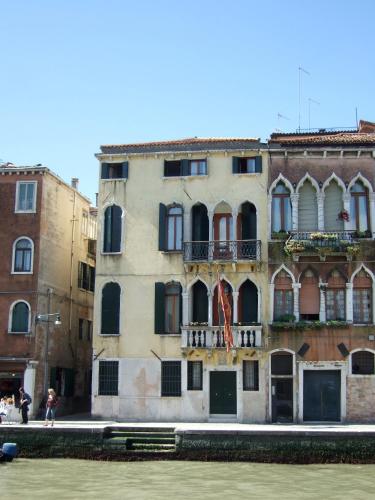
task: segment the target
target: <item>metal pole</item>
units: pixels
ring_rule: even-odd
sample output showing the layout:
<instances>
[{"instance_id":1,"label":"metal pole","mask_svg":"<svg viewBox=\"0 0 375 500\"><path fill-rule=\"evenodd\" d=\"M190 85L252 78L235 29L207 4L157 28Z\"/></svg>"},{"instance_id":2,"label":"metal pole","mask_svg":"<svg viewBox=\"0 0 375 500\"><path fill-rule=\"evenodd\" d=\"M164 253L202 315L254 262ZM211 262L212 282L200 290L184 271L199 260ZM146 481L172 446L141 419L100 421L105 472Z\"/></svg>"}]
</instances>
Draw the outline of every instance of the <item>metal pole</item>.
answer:
<instances>
[{"instance_id":1,"label":"metal pole","mask_svg":"<svg viewBox=\"0 0 375 500\"><path fill-rule=\"evenodd\" d=\"M44 355L44 395L43 395L45 398L48 390L49 379L48 372L48 359L49 343L50 327L49 318L51 307L51 301L52 289L48 287L47 292L47 315L48 313L46 324L45 350Z\"/></svg>"}]
</instances>

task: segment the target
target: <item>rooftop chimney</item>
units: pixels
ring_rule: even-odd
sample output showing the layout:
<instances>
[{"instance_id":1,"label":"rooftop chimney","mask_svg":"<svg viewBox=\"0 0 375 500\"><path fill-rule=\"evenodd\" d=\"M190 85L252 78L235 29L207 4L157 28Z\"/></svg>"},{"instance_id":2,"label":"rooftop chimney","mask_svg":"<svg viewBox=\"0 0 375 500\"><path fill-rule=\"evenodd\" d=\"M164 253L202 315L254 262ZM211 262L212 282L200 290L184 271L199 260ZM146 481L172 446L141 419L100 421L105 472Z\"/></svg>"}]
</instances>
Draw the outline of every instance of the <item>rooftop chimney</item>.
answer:
<instances>
[{"instance_id":1,"label":"rooftop chimney","mask_svg":"<svg viewBox=\"0 0 375 500\"><path fill-rule=\"evenodd\" d=\"M75 177L71 179L71 187L74 189L78 189L79 179Z\"/></svg>"}]
</instances>

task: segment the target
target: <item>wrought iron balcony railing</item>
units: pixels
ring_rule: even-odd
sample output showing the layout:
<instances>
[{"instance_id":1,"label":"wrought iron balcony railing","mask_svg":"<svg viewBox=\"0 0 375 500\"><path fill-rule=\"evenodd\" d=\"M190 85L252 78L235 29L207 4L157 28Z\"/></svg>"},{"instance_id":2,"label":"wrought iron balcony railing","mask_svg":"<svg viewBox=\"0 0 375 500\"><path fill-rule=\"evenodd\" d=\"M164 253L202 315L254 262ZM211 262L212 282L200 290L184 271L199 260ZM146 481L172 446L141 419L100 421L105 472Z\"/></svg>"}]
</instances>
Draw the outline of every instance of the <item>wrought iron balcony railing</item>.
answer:
<instances>
[{"instance_id":1,"label":"wrought iron balcony railing","mask_svg":"<svg viewBox=\"0 0 375 500\"><path fill-rule=\"evenodd\" d=\"M211 261L229 261L234 262L244 260L257 261L261 260L261 240L237 240L229 241L196 241L184 242L184 262Z\"/></svg>"},{"instance_id":2,"label":"wrought iron balcony railing","mask_svg":"<svg viewBox=\"0 0 375 500\"><path fill-rule=\"evenodd\" d=\"M290 239L298 241L307 241L311 242L316 246L336 246L338 242L347 242L349 243L357 239L356 236L356 231L318 231L302 232L299 231L295 232L290 232Z\"/></svg>"},{"instance_id":3,"label":"wrought iron balcony railing","mask_svg":"<svg viewBox=\"0 0 375 500\"><path fill-rule=\"evenodd\" d=\"M224 336L223 329L216 326L183 326L181 330L182 335L181 338L182 343L181 348L199 348L208 349L225 348ZM249 325L247 326L233 326L232 328L234 348L259 348L263 347L262 325Z\"/></svg>"}]
</instances>

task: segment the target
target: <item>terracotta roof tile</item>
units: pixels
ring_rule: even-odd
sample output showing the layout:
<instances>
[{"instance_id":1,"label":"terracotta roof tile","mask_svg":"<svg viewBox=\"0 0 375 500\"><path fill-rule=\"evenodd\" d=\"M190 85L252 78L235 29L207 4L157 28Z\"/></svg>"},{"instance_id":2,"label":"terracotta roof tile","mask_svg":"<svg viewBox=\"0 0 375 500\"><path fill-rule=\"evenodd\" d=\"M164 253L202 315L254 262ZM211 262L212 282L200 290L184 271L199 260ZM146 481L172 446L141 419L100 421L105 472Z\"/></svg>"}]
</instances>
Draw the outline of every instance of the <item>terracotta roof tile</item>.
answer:
<instances>
[{"instance_id":1,"label":"terracotta roof tile","mask_svg":"<svg viewBox=\"0 0 375 500\"><path fill-rule=\"evenodd\" d=\"M338 146L342 145L347 146L353 145L357 146L361 145L366 146L370 146L375 145L375 133L365 133L351 132L340 132L326 133L326 132L314 134L311 133L307 134L272 134L269 143L273 145L278 144L281 146L293 146L291 145L300 146Z\"/></svg>"},{"instance_id":2,"label":"terracotta roof tile","mask_svg":"<svg viewBox=\"0 0 375 500\"><path fill-rule=\"evenodd\" d=\"M198 151L215 150L238 149L253 149L263 146L259 138L204 138L195 137L176 140L128 144L112 145L102 145L100 148L102 153L107 154L135 153L158 152L170 152Z\"/></svg>"}]
</instances>

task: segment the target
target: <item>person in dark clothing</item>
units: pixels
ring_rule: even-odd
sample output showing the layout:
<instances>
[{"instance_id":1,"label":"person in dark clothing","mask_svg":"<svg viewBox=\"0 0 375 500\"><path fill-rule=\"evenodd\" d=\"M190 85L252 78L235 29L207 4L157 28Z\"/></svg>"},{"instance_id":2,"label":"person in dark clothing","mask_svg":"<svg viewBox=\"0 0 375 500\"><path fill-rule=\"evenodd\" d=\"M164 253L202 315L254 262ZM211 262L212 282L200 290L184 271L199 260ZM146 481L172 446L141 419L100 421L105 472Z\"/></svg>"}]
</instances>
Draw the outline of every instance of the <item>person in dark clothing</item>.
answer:
<instances>
[{"instance_id":1,"label":"person in dark clothing","mask_svg":"<svg viewBox=\"0 0 375 500\"><path fill-rule=\"evenodd\" d=\"M31 399L30 395L25 392L23 387L20 387L19 391L20 395L20 409L22 417L22 424L28 424L28 416L29 406L31 403Z\"/></svg>"}]
</instances>

